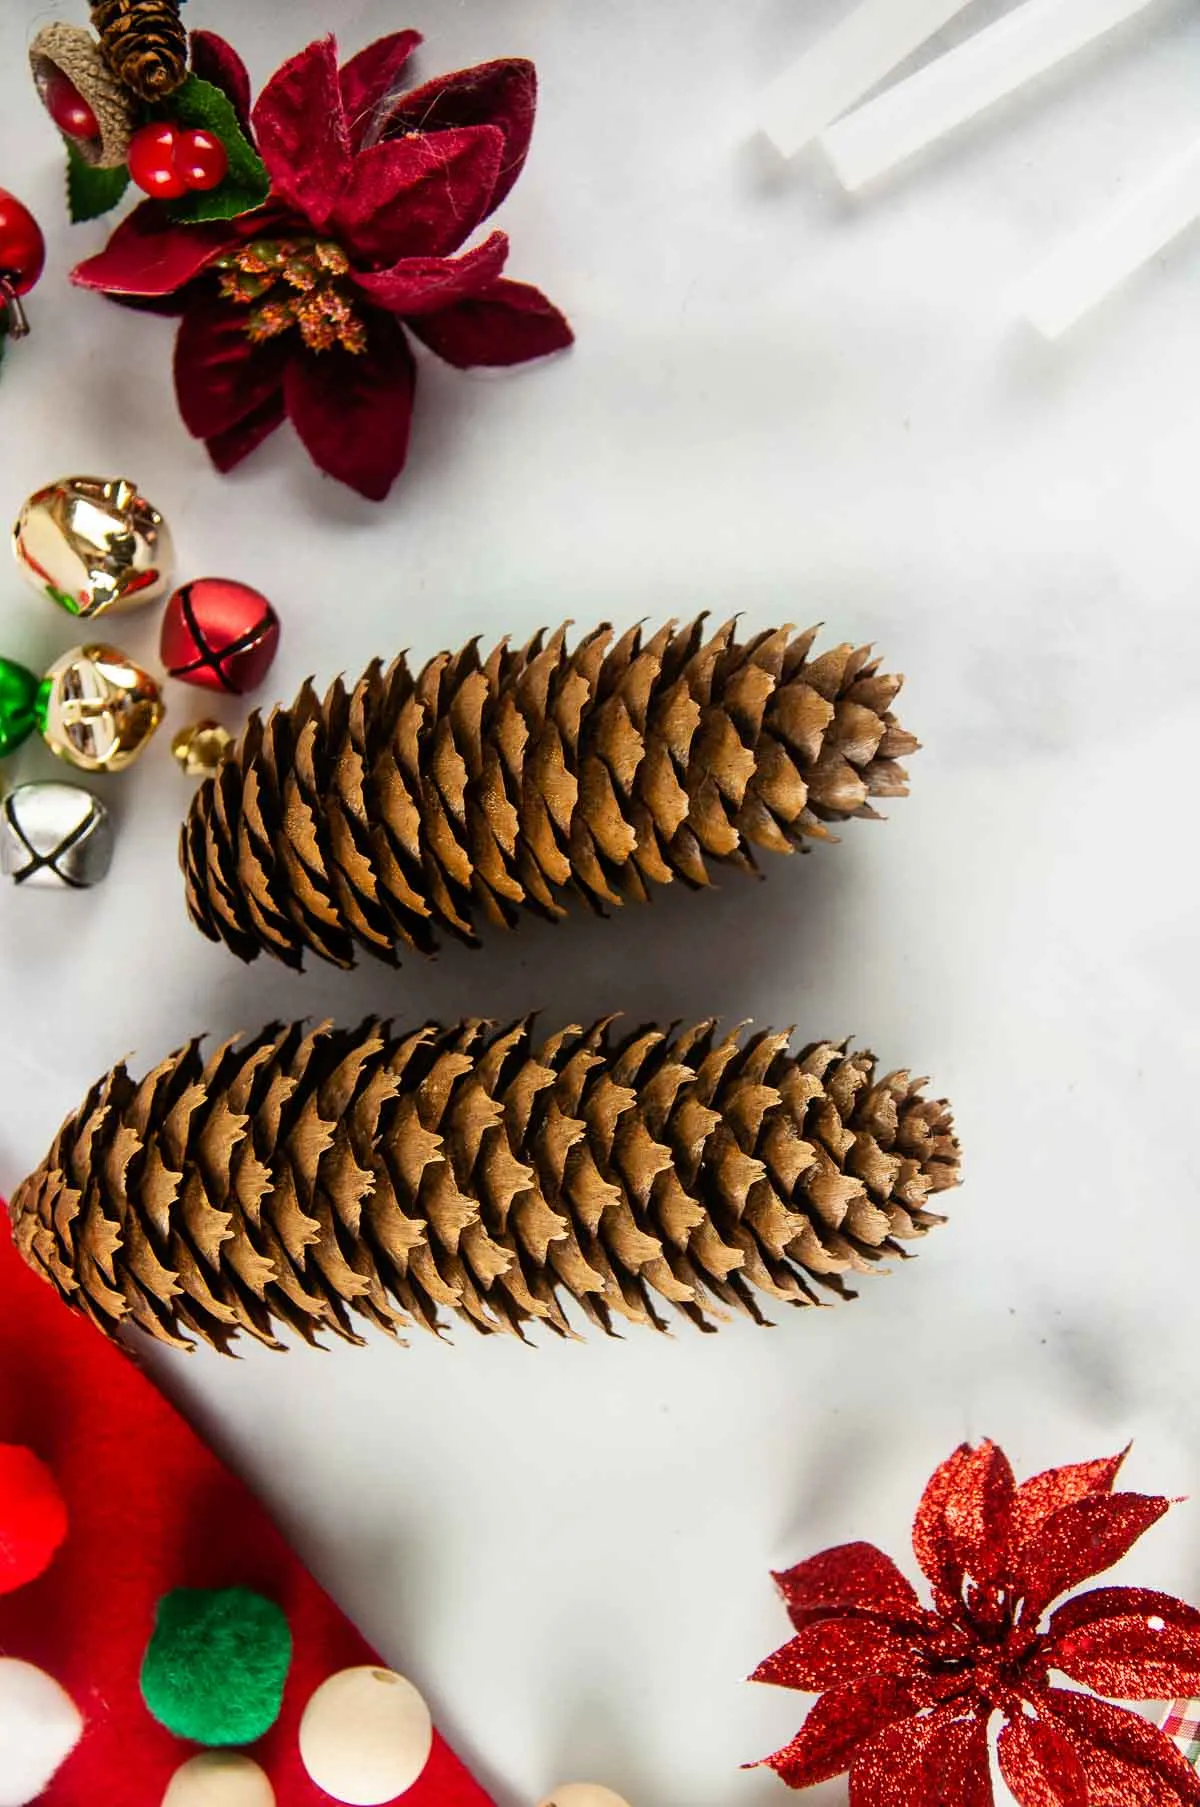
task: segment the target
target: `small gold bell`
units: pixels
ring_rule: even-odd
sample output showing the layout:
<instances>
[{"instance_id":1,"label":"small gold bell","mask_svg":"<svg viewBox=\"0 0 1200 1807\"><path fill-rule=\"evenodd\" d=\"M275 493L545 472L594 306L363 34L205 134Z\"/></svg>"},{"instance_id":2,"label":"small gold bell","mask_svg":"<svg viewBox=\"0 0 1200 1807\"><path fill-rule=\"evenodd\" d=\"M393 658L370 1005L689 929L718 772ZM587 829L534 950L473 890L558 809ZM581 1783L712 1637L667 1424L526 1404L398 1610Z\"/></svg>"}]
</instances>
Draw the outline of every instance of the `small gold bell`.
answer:
<instances>
[{"instance_id":1,"label":"small gold bell","mask_svg":"<svg viewBox=\"0 0 1200 1807\"><path fill-rule=\"evenodd\" d=\"M219 770L233 745L234 737L226 727L211 720L205 719L181 729L172 740L171 751L182 772L188 777L207 778Z\"/></svg>"},{"instance_id":2,"label":"small gold bell","mask_svg":"<svg viewBox=\"0 0 1200 1807\"><path fill-rule=\"evenodd\" d=\"M170 533L161 515L129 480L76 476L59 480L30 496L22 507L13 534L14 555L29 583L69 612L84 619L141 606L161 598L169 589L173 554Z\"/></svg>"},{"instance_id":3,"label":"small gold bell","mask_svg":"<svg viewBox=\"0 0 1200 1807\"><path fill-rule=\"evenodd\" d=\"M55 754L83 771L113 773L122 771L137 759L158 728L164 713L159 686L155 680L114 647L93 643L65 654L46 674L38 698L39 722L46 742Z\"/></svg>"}]
</instances>

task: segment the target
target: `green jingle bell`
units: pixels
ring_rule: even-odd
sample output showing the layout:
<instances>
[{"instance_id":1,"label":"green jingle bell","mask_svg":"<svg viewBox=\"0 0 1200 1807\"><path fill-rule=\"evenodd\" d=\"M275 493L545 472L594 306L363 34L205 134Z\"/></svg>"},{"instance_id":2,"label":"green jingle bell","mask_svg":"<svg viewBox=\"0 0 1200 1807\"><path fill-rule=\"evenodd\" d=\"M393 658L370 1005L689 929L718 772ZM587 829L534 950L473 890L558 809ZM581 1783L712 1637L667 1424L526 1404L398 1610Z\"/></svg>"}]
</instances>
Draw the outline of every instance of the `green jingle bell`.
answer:
<instances>
[{"instance_id":1,"label":"green jingle bell","mask_svg":"<svg viewBox=\"0 0 1200 1807\"><path fill-rule=\"evenodd\" d=\"M37 725L37 703L41 681L33 672L15 661L0 656L0 759L11 754L32 734Z\"/></svg>"}]
</instances>

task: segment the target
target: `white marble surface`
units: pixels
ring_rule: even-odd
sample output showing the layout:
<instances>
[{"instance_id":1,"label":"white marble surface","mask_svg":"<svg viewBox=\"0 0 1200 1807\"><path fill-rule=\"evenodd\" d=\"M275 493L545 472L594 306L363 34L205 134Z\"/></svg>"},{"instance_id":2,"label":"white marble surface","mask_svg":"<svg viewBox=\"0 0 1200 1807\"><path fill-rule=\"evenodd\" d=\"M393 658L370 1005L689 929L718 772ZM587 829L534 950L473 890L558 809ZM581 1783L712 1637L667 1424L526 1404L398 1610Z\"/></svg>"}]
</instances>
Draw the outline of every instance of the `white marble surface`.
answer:
<instances>
[{"instance_id":1,"label":"white marble surface","mask_svg":"<svg viewBox=\"0 0 1200 1807\"><path fill-rule=\"evenodd\" d=\"M259 79L336 13L347 46L408 21L426 29L425 73L513 51L538 59L544 96L533 160L504 213L516 273L538 281L574 315L580 345L567 360L493 381L426 369L410 473L382 511L323 484L283 433L232 481L216 478L178 424L169 390L169 329L67 289L64 272L101 234L61 223L56 150L20 77L26 37L59 8L14 0L0 14L1 179L38 207L52 244L32 341L7 360L0 386L0 507L71 468L134 474L174 520L182 571L237 573L274 595L286 619L278 692L408 643L416 652L556 621L744 610L749 624L825 618L833 635L873 640L909 675L902 716L923 739L910 798L833 849L603 924L580 916L392 974L244 970L188 928L174 865L174 831L188 793L165 750L110 788L123 835L112 881L92 898L0 895L0 993L4 1006L0 1177L16 1180L94 1075L126 1050L147 1063L198 1026L222 1032L278 1014L515 1013L539 1003L553 1021L624 1007L641 1017L718 1012L863 1038L890 1062L915 1064L956 1100L968 1164L950 1227L851 1309L790 1317L777 1328L529 1350L485 1342L167 1361L163 1378L270 1499L297 1546L395 1665L411 1673L503 1807L523 1807L559 1780L594 1775L641 1807L759 1807L785 1798L771 1775L737 1768L792 1734L803 1702L740 1680L787 1630L767 1570L852 1535L900 1550L923 1478L960 1437L997 1436L1023 1469L1108 1451L1135 1436L1132 1482L1181 1494L1199 1490L1194 1255L1198 1041L1194 747L1200 684L1200 237L1191 235L1058 348L1012 321L1010 293L1071 227L1141 178L1193 129L1200 26L1192 0L1160 0L1134 25L852 204L811 156L788 170L738 136L762 84L848 1L509 0L230 7L192 0L195 23L233 24ZM1200 1595L1200 1504L1178 1510L1127 1567L1146 1583ZM9 576L2 649L43 664L70 642L70 628ZM941 42L1005 10L979 0ZM131 619L128 649L152 651L156 624ZM39 747L13 773L50 775Z\"/></svg>"}]
</instances>

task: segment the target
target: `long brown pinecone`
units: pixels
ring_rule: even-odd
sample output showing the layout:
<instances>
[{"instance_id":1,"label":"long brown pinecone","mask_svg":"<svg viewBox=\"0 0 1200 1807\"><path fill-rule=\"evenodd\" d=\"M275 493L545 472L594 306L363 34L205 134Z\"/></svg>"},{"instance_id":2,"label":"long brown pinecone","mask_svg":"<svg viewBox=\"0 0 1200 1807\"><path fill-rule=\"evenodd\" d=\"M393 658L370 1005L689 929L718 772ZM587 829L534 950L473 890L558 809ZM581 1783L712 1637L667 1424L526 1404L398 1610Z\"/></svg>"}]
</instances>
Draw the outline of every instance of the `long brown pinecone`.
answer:
<instances>
[{"instance_id":1,"label":"long brown pinecone","mask_svg":"<svg viewBox=\"0 0 1200 1807\"><path fill-rule=\"evenodd\" d=\"M702 619L679 631L667 626L645 642L636 627L615 641L605 625L567 652L565 628L514 653L503 643L484 662L474 640L456 655L439 654L414 677L402 656L386 672L376 661L350 692L339 679L322 701L308 684L291 707L251 719L236 753L196 796L180 842L190 911L200 929L248 961L265 951L298 968L306 948L343 967L353 964L359 947L393 963L404 946L436 953L438 928L475 943L476 915L512 927L525 907L554 918L564 915L563 887L572 886L600 911L677 877L693 887L707 885L709 859L754 870L754 847L788 853L805 839L830 838L826 823L877 815L869 800L905 794L905 775L897 760L918 745L890 713L903 679L881 672L869 648L837 647L810 659L815 629L796 637L785 627L738 644L732 623L705 638Z\"/></svg>"},{"instance_id":2,"label":"long brown pinecone","mask_svg":"<svg viewBox=\"0 0 1200 1807\"><path fill-rule=\"evenodd\" d=\"M189 1346L192 1334L225 1350L242 1330L276 1347L275 1326L290 1327L310 1342L324 1329L356 1342L351 1313L394 1332L414 1323L438 1331L448 1311L487 1331L521 1331L535 1320L570 1335L563 1300L573 1300L607 1332L614 1316L666 1329L661 1308L673 1305L706 1329L711 1300L762 1318L760 1297L805 1306L823 1290L845 1294L844 1274L866 1270L939 1221L926 1202L958 1179L959 1153L947 1104L926 1099L906 1073L877 1075L874 1057L824 1043L791 1053L788 1034L718 1035L713 1024L615 1035L610 1021L537 1039L530 1021L502 1030L474 1021L402 1036L375 1022L351 1031L274 1026L253 1040L222 1046L206 1064L195 1041L138 1083L117 1066L64 1125L46 1161L11 1198L15 1242L29 1263L109 1334L129 1319L163 1341Z\"/></svg>"}]
</instances>

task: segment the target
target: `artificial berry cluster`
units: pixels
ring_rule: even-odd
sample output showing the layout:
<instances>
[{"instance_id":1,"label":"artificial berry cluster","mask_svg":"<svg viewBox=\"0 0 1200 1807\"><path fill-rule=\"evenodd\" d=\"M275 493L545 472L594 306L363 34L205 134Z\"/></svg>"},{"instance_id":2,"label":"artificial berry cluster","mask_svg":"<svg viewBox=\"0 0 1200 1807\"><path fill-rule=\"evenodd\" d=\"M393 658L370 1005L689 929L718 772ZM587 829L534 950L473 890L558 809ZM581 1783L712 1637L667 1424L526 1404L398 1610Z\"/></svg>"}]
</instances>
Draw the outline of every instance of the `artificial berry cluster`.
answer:
<instances>
[{"instance_id":1,"label":"artificial berry cluster","mask_svg":"<svg viewBox=\"0 0 1200 1807\"><path fill-rule=\"evenodd\" d=\"M228 174L229 160L225 146L215 134L203 128L183 129L169 122L154 122L144 126L135 133L130 143L128 165L133 182L152 198L175 200L190 191L207 191L217 188Z\"/></svg>"},{"instance_id":2,"label":"artificial berry cluster","mask_svg":"<svg viewBox=\"0 0 1200 1807\"><path fill-rule=\"evenodd\" d=\"M203 128L186 129L167 121L155 121L141 127L131 138L127 163L132 181L150 197L165 200L176 199L191 191L209 191L219 186L229 171L227 148L215 134ZM54 125L69 138L87 141L97 138L101 129L95 111L68 76L57 70L46 82L43 99Z\"/></svg>"}]
</instances>

